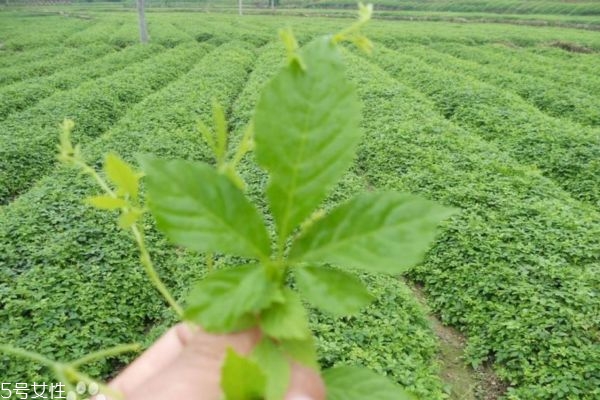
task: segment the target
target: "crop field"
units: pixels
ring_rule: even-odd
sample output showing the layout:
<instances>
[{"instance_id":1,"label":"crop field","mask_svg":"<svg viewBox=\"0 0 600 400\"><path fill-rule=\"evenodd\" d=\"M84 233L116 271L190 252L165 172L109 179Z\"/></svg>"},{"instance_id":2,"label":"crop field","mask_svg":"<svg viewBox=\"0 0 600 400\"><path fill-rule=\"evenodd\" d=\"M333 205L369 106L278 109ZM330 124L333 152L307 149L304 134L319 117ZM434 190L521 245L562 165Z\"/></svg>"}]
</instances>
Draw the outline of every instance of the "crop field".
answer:
<instances>
[{"instance_id":1,"label":"crop field","mask_svg":"<svg viewBox=\"0 0 600 400\"><path fill-rule=\"evenodd\" d=\"M600 398L600 33L589 29L497 23L373 19L364 31L375 45L370 56L348 45L344 51L347 73L361 100L363 139L352 168L322 206L327 210L358 192L391 189L418 194L461 211L442 224L438 237L422 262L403 277L360 276L377 300L357 316L337 319L311 309L311 329L316 333L321 366L362 365L389 376L422 400L455 399L591 400ZM285 49L276 31L290 26L302 46L318 35L345 28L349 19L283 15L244 15L152 9L147 14L151 43L139 45L136 14L127 8L90 9L77 5L60 14L50 7L0 10L0 341L62 360L75 359L98 349L136 341L148 346L177 320L143 273L135 243L115 223L115 215L92 209L81 200L99 192L89 178L59 164L56 158L60 122L66 117L76 121L73 137L92 166L100 167L106 154L113 151L135 165L139 153L212 162L210 153L198 130L198 121L210 124L214 100L223 106L235 142L240 140L263 87L286 59ZM178 298L184 299L192 283L205 275L205 256L171 246L148 218L143 225L160 275ZM575 16L600 19L600 7L592 2L503 1L477 12L551 13L566 8ZM494 388L477 378L464 383L447 377L442 340L431 319L453 328L464 344L458 364L475 377L483 373L494 377ZM51 371L37 364L0 353L0 382L53 381ZM239 167L251 197L259 198L267 180L250 154ZM121 356L92 363L85 372L108 380L134 356ZM409 12L440 11L414 1ZM472 2L456 2L457 11L469 11ZM218 265L232 261L226 256L216 256Z\"/></svg>"}]
</instances>

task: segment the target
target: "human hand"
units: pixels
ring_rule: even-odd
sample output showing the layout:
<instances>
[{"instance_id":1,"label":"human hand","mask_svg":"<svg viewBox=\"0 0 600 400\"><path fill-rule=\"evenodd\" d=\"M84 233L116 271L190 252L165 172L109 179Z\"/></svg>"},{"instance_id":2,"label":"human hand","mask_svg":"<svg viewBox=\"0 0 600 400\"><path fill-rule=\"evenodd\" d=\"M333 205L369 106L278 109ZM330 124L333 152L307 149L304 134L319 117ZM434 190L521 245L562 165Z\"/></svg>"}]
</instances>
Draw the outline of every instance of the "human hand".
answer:
<instances>
[{"instance_id":1,"label":"human hand","mask_svg":"<svg viewBox=\"0 0 600 400\"><path fill-rule=\"evenodd\" d=\"M108 385L124 395L126 400L168 400L172 399L203 400L220 400L222 396L220 385L221 366L224 360L227 348L231 348L240 355L248 355L260 339L260 333L257 329L234 334L216 335L207 333L201 330L193 331L187 324L178 324L165 333L158 341L131 364ZM292 363L290 384L284 400L326 400L325 387L318 372L296 363Z\"/></svg>"}]
</instances>

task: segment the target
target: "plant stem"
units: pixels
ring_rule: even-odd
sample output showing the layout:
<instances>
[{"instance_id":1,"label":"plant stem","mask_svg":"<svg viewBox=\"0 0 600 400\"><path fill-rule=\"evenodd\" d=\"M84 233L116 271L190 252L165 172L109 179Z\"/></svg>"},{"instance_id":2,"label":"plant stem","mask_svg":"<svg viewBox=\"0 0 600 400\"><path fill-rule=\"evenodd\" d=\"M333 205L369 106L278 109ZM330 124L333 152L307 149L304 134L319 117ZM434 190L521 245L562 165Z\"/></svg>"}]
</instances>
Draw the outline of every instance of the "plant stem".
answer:
<instances>
[{"instance_id":1,"label":"plant stem","mask_svg":"<svg viewBox=\"0 0 600 400\"><path fill-rule=\"evenodd\" d=\"M57 366L54 368L54 372L59 381L59 382L63 383L67 392L67 393L72 392L76 393L76 390L70 382L68 378L65 373L65 368L62 366Z\"/></svg>"},{"instance_id":2,"label":"plant stem","mask_svg":"<svg viewBox=\"0 0 600 400\"><path fill-rule=\"evenodd\" d=\"M214 254L212 253L207 253L206 256L206 264L208 272L212 272L214 269Z\"/></svg>"},{"instance_id":3,"label":"plant stem","mask_svg":"<svg viewBox=\"0 0 600 400\"><path fill-rule=\"evenodd\" d=\"M137 351L142 347L137 343L135 344L130 344L120 345L88 354L76 360L69 363L70 367L76 368L87 363L98 360L104 358L110 357L124 353Z\"/></svg>"},{"instance_id":4,"label":"plant stem","mask_svg":"<svg viewBox=\"0 0 600 400\"><path fill-rule=\"evenodd\" d=\"M96 170L91 167L82 161L76 160L76 164L80 166L84 172L90 175L107 194L114 198L118 197L114 192L96 171Z\"/></svg>"},{"instance_id":5,"label":"plant stem","mask_svg":"<svg viewBox=\"0 0 600 400\"><path fill-rule=\"evenodd\" d=\"M141 254L141 262L146 272L152 283L178 315L181 319L183 316L183 310L180 305L176 302L171 294L158 275L155 269L148 251L145 245L144 239L138 226L134 224L131 228L133 235ZM116 198L117 196L102 177L96 172L96 170L88 165L83 161L75 159L75 163L86 173L90 175L104 191L111 197Z\"/></svg>"},{"instance_id":6,"label":"plant stem","mask_svg":"<svg viewBox=\"0 0 600 400\"><path fill-rule=\"evenodd\" d=\"M13 347L9 345L0 345L0 352L6 353L36 361L44 365L52 368L56 368L59 364L58 363L43 356L37 353L32 352L22 349Z\"/></svg>"},{"instance_id":7,"label":"plant stem","mask_svg":"<svg viewBox=\"0 0 600 400\"><path fill-rule=\"evenodd\" d=\"M135 223L131 228L136 242L138 245L139 250L141 254L141 262L144 269L154 286L161 294L167 302L174 310L181 319L183 316L183 310L179 304L175 300L167 288L158 275L155 269L149 253L146 247L143 235L137 225Z\"/></svg>"}]
</instances>

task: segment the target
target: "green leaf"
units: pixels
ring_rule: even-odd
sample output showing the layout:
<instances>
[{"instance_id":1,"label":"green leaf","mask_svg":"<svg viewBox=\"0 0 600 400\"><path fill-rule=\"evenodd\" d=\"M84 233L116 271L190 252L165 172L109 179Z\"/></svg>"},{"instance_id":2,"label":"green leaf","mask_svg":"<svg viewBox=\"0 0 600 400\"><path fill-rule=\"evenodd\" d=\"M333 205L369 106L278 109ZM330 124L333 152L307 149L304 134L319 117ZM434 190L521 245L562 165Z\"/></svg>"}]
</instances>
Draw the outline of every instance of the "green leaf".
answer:
<instances>
[{"instance_id":1,"label":"green leaf","mask_svg":"<svg viewBox=\"0 0 600 400\"><path fill-rule=\"evenodd\" d=\"M261 266L253 265L248 265L230 269L217 271L210 274L197 284L192 290L188 298L184 319L200 324L207 331L212 332L225 333L245 329L257 324L257 313L268 306L279 296L279 289L277 285L268 280L264 270Z\"/></svg>"},{"instance_id":2,"label":"green leaf","mask_svg":"<svg viewBox=\"0 0 600 400\"><path fill-rule=\"evenodd\" d=\"M253 350L251 358L256 361L266 375L267 379L266 392L266 400L282 400L285 394L290 381L290 365L280 347L268 338L264 337L258 345Z\"/></svg>"},{"instance_id":3,"label":"green leaf","mask_svg":"<svg viewBox=\"0 0 600 400\"><path fill-rule=\"evenodd\" d=\"M317 267L309 266L295 269L296 282L301 293L305 296L308 301L316 307L335 316L341 316L355 314L370 303L373 299L360 280L355 276L345 272L325 267Z\"/></svg>"},{"instance_id":4,"label":"green leaf","mask_svg":"<svg viewBox=\"0 0 600 400\"><path fill-rule=\"evenodd\" d=\"M215 141L214 134L202 121L198 121L198 125L197 125L199 132L200 132L203 139L209 147L213 152L215 156L215 158L217 158L217 154L216 145Z\"/></svg>"},{"instance_id":5,"label":"green leaf","mask_svg":"<svg viewBox=\"0 0 600 400\"><path fill-rule=\"evenodd\" d=\"M90 197L85 199L85 203L86 203L98 209L111 210L119 209L126 206L127 202L121 198L117 198L109 196L96 196Z\"/></svg>"},{"instance_id":6,"label":"green leaf","mask_svg":"<svg viewBox=\"0 0 600 400\"><path fill-rule=\"evenodd\" d=\"M280 345L287 355L299 363L319 371L318 359L315 342L313 336L311 335L303 340L281 340Z\"/></svg>"},{"instance_id":7,"label":"green leaf","mask_svg":"<svg viewBox=\"0 0 600 400\"><path fill-rule=\"evenodd\" d=\"M119 215L118 224L122 229L128 229L132 227L139 219L143 214L141 210L137 209L132 209Z\"/></svg>"},{"instance_id":8,"label":"green leaf","mask_svg":"<svg viewBox=\"0 0 600 400\"><path fill-rule=\"evenodd\" d=\"M140 160L147 177L149 202L149 207L157 221L158 228L168 236L174 243L196 251L228 253L234 255L264 259L268 258L270 253L270 243L268 234L262 218L255 206L250 203L239 189L226 177L218 173L207 164L180 160L167 161L145 157Z\"/></svg>"},{"instance_id":9,"label":"green leaf","mask_svg":"<svg viewBox=\"0 0 600 400\"><path fill-rule=\"evenodd\" d=\"M120 194L128 194L131 198L136 199L138 195L139 183L139 178L129 164L128 164L116 155L111 153L107 155L105 162L104 169L107 176L110 180L117 188Z\"/></svg>"},{"instance_id":10,"label":"green leaf","mask_svg":"<svg viewBox=\"0 0 600 400\"><path fill-rule=\"evenodd\" d=\"M225 400L263 400L266 389L266 378L264 374L256 363L235 353L232 349L228 349L222 369L221 382L221 387L225 395Z\"/></svg>"},{"instance_id":11,"label":"green leaf","mask_svg":"<svg viewBox=\"0 0 600 400\"><path fill-rule=\"evenodd\" d=\"M453 214L453 210L424 199L412 195L390 192L359 195L335 209L327 216L315 223L309 231L293 243L290 253L290 259L294 262L328 262L338 265L358 268L370 272L400 273L420 261L434 239L437 225L444 219Z\"/></svg>"},{"instance_id":12,"label":"green leaf","mask_svg":"<svg viewBox=\"0 0 600 400\"><path fill-rule=\"evenodd\" d=\"M299 52L306 65L305 71L296 63L292 63L283 69L264 89L256 109L254 123L257 161L270 175L267 193L269 204L277 225L280 243L313 211L326 196L330 188L342 175L352 163L360 136L359 125L360 108L354 88L346 79L340 50L326 37L312 42Z\"/></svg>"},{"instance_id":13,"label":"green leaf","mask_svg":"<svg viewBox=\"0 0 600 400\"><path fill-rule=\"evenodd\" d=\"M366 399L373 400L416 400L413 396L404 391L401 387L384 377L379 375L374 372L364 368L356 367L339 367L324 371L323 376L327 390L327 400L362 400Z\"/></svg>"},{"instance_id":14,"label":"green leaf","mask_svg":"<svg viewBox=\"0 0 600 400\"><path fill-rule=\"evenodd\" d=\"M278 302L274 303L267 309L261 313L260 325L264 333L274 338L281 339L305 339L310 336L310 331L308 325L308 319L306 311L298 295L289 288L285 288L283 292L283 302Z\"/></svg>"}]
</instances>

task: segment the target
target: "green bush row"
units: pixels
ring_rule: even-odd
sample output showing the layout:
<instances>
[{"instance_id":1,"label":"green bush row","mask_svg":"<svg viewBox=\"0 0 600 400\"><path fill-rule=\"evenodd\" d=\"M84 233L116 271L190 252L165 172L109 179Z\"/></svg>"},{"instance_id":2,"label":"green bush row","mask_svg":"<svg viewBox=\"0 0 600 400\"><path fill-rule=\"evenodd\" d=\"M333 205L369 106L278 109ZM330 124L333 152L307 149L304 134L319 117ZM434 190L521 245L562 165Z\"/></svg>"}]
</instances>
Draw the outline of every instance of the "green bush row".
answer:
<instances>
[{"instance_id":1,"label":"green bush row","mask_svg":"<svg viewBox=\"0 0 600 400\"><path fill-rule=\"evenodd\" d=\"M382 21L368 27L369 36L374 40L384 40L397 43L406 42L412 42L430 45L440 43L459 43L472 46L477 45L497 43L505 43L518 46L539 46L555 41L566 41L578 44L596 50L600 50L600 38L598 32L574 29L561 29L553 27L534 27L521 25L494 23L453 23L425 22L421 21L397 23L396 21Z\"/></svg>"},{"instance_id":2,"label":"green bush row","mask_svg":"<svg viewBox=\"0 0 600 400\"><path fill-rule=\"evenodd\" d=\"M56 15L35 16L27 15L29 13L18 14L6 13L0 16L0 20L4 26L9 27L10 32L3 41L3 50L13 51L17 52L24 51L43 46L54 46L58 43L62 43L66 39L77 32L82 31L94 25L95 21Z\"/></svg>"},{"instance_id":3,"label":"green bush row","mask_svg":"<svg viewBox=\"0 0 600 400\"><path fill-rule=\"evenodd\" d=\"M62 45L55 45L53 46L45 46L25 51L9 51L5 50L1 52L2 56L0 59L0 69L8 68L20 65L24 66L29 63L34 62L54 56L63 52L65 47ZM5 20L0 19L3 23Z\"/></svg>"},{"instance_id":4,"label":"green bush row","mask_svg":"<svg viewBox=\"0 0 600 400\"><path fill-rule=\"evenodd\" d=\"M10 113L21 111L33 105L58 91L71 89L87 81L93 80L113 73L133 63L141 61L162 50L161 46L134 46L118 52L113 51L95 60L65 69L52 75L21 81L11 85L0 87L0 120L5 119Z\"/></svg>"},{"instance_id":5,"label":"green bush row","mask_svg":"<svg viewBox=\"0 0 600 400\"><path fill-rule=\"evenodd\" d=\"M365 106L367 138L360 150L357 166L371 186L413 191L461 208L462 212L449 223L422 265L414 270L411 277L425 284L431 304L444 321L462 329L469 336L467 360L475 365L494 360L497 373L511 385L507 397L517 399L592 399L598 396L600 349L596 346L598 322L595 318L600 302L597 293L600 274L600 255L597 251L600 226L600 216L571 197L535 170L521 166L496 146L446 120L434 110L434 104L422 95L403 85L378 68L362 60L355 60L360 74L355 75Z\"/></svg>"},{"instance_id":6,"label":"green bush row","mask_svg":"<svg viewBox=\"0 0 600 400\"><path fill-rule=\"evenodd\" d=\"M467 61L433 50L429 47L419 46L402 46L402 52L424 61L429 65L451 71L461 75L474 78L493 85L518 95L547 114L557 118L564 118L588 126L600 126L600 98L591 95L574 88L568 87L547 79L511 72L509 63L499 64L482 65L475 62ZM562 73L572 73L566 71Z\"/></svg>"},{"instance_id":7,"label":"green bush row","mask_svg":"<svg viewBox=\"0 0 600 400\"><path fill-rule=\"evenodd\" d=\"M593 75L597 72L597 53L585 53L574 51L569 51L559 47L551 42L546 46L540 46L528 49L526 49L528 54L532 57L535 57L537 61L544 63L546 65L551 65L555 63L559 65L565 65L576 70Z\"/></svg>"},{"instance_id":8,"label":"green bush row","mask_svg":"<svg viewBox=\"0 0 600 400\"><path fill-rule=\"evenodd\" d=\"M356 169L363 172L366 182L373 187L412 191L460 208L462 212L448 223L424 262L411 273L412 278L425 284L430 303L444 321L463 330L468 336L467 361L475 365L494 360L496 372L512 386L508 392L508 398L525 400L562 399L595 399L600 393L600 350L597 345L598 320L595 316L599 308L600 262L599 246L600 216L580 203L533 169L521 166L495 144L446 120L434 110L436 105L421 94L400 83L376 66L356 57L355 78L364 103L366 137L360 150Z\"/></svg>"},{"instance_id":9,"label":"green bush row","mask_svg":"<svg viewBox=\"0 0 600 400\"><path fill-rule=\"evenodd\" d=\"M378 63L399 80L407 82L430 97L443 115L496 144L501 149L508 152L518 161L539 169L548 177L554 180L577 199L600 207L600 136L597 129L586 128L547 116L518 97L490 85L438 67L434 67L413 57L381 47L376 57Z\"/></svg>"},{"instance_id":10,"label":"green bush row","mask_svg":"<svg viewBox=\"0 0 600 400\"><path fill-rule=\"evenodd\" d=\"M111 33L107 42L118 48L123 48L134 44L139 43L140 39L138 26L132 18L131 20L127 20Z\"/></svg>"},{"instance_id":11,"label":"green bush row","mask_svg":"<svg viewBox=\"0 0 600 400\"><path fill-rule=\"evenodd\" d=\"M551 57L547 57L531 50L521 49L515 50L509 49L502 45L493 45L483 46L479 48L455 44L439 44L431 46L435 49L463 59L473 61L485 65L499 65L503 69L512 71L516 73L530 75L560 84L566 87L586 92L598 101L600 90L600 78L598 74L597 56L592 59L580 55L570 59L561 59L562 53L570 54L562 50L555 50L550 52Z\"/></svg>"},{"instance_id":12,"label":"green bush row","mask_svg":"<svg viewBox=\"0 0 600 400\"><path fill-rule=\"evenodd\" d=\"M240 19L233 16L221 15L217 18L202 18L200 24L197 16L188 14L179 14L172 16L168 15L163 18L174 24L183 31L199 42L205 42L213 44L218 44L226 42L231 39L240 40L260 47L277 36L275 27L266 27L262 19L255 19L250 22L245 19ZM226 25L227 29L222 28Z\"/></svg>"},{"instance_id":13,"label":"green bush row","mask_svg":"<svg viewBox=\"0 0 600 400\"><path fill-rule=\"evenodd\" d=\"M34 62L23 65L17 64L4 68L0 72L0 86L5 85L28 78L49 75L56 72L74 65L80 64L97 58L112 51L109 45L100 43L96 43L82 48L63 48L60 53L50 58L42 58Z\"/></svg>"},{"instance_id":14,"label":"green bush row","mask_svg":"<svg viewBox=\"0 0 600 400\"><path fill-rule=\"evenodd\" d=\"M182 46L126 68L116 73L82 85L75 89L59 93L20 113L14 114L0 125L0 203L5 203L15 196L29 188L34 182L51 171L55 163L54 149L56 141L56 128L63 118L68 117L75 119L78 123L75 133L76 140L85 143L105 131L126 112L128 107L140 101L144 98L190 69L202 54L206 54L206 47L195 44Z\"/></svg>"},{"instance_id":15,"label":"green bush row","mask_svg":"<svg viewBox=\"0 0 600 400\"><path fill-rule=\"evenodd\" d=\"M449 1L447 0L427 1L379 0L374 2L375 5L385 9L412 11L471 12L480 12L504 14L523 14L594 15L600 15L600 5L591 2L579 3L552 1L494 0L478 0ZM353 4L351 0L326 0L324 1L313 1L305 2L306 6L311 7L321 7L325 8L334 7L351 7Z\"/></svg>"},{"instance_id":16,"label":"green bush row","mask_svg":"<svg viewBox=\"0 0 600 400\"><path fill-rule=\"evenodd\" d=\"M124 18L113 15L106 16L98 15L94 15L95 23L86 29L77 32L67 38L64 43L69 46L73 46L77 47L91 43L98 43L96 42L108 43L110 37L126 23L131 23L135 24L134 20L126 22Z\"/></svg>"},{"instance_id":17,"label":"green bush row","mask_svg":"<svg viewBox=\"0 0 600 400\"><path fill-rule=\"evenodd\" d=\"M193 37L162 18L158 19L151 16L150 17L148 28L150 35L150 41L154 43L159 43L164 46L169 47L173 47L181 43L194 41Z\"/></svg>"},{"instance_id":18,"label":"green bush row","mask_svg":"<svg viewBox=\"0 0 600 400\"><path fill-rule=\"evenodd\" d=\"M149 333L156 324L171 314L149 282L140 265L137 250L130 236L116 227L116 215L96 211L83 204L84 197L97 193L99 189L87 178L75 171L61 169L42 180L38 185L6 208L0 216L0 341L37 351L57 359L68 359L120 343L139 341L149 343L154 337ZM168 157L203 158L205 150L196 128L197 118L210 119L213 98L228 108L242 89L255 57L248 45L228 44L211 52L179 79L130 108L125 116L106 134L83 148L93 164L100 164L106 152L117 152L129 158L137 152L149 152ZM168 245L148 221L146 228L152 255L166 283L180 297L187 288L185 284L202 275L203 257L187 254ZM0 369L4 380L15 382L53 380L50 373L36 365L0 355ZM121 358L91 365L88 372L96 376L109 377L129 358ZM51 139L56 142L56 128Z\"/></svg>"}]
</instances>

